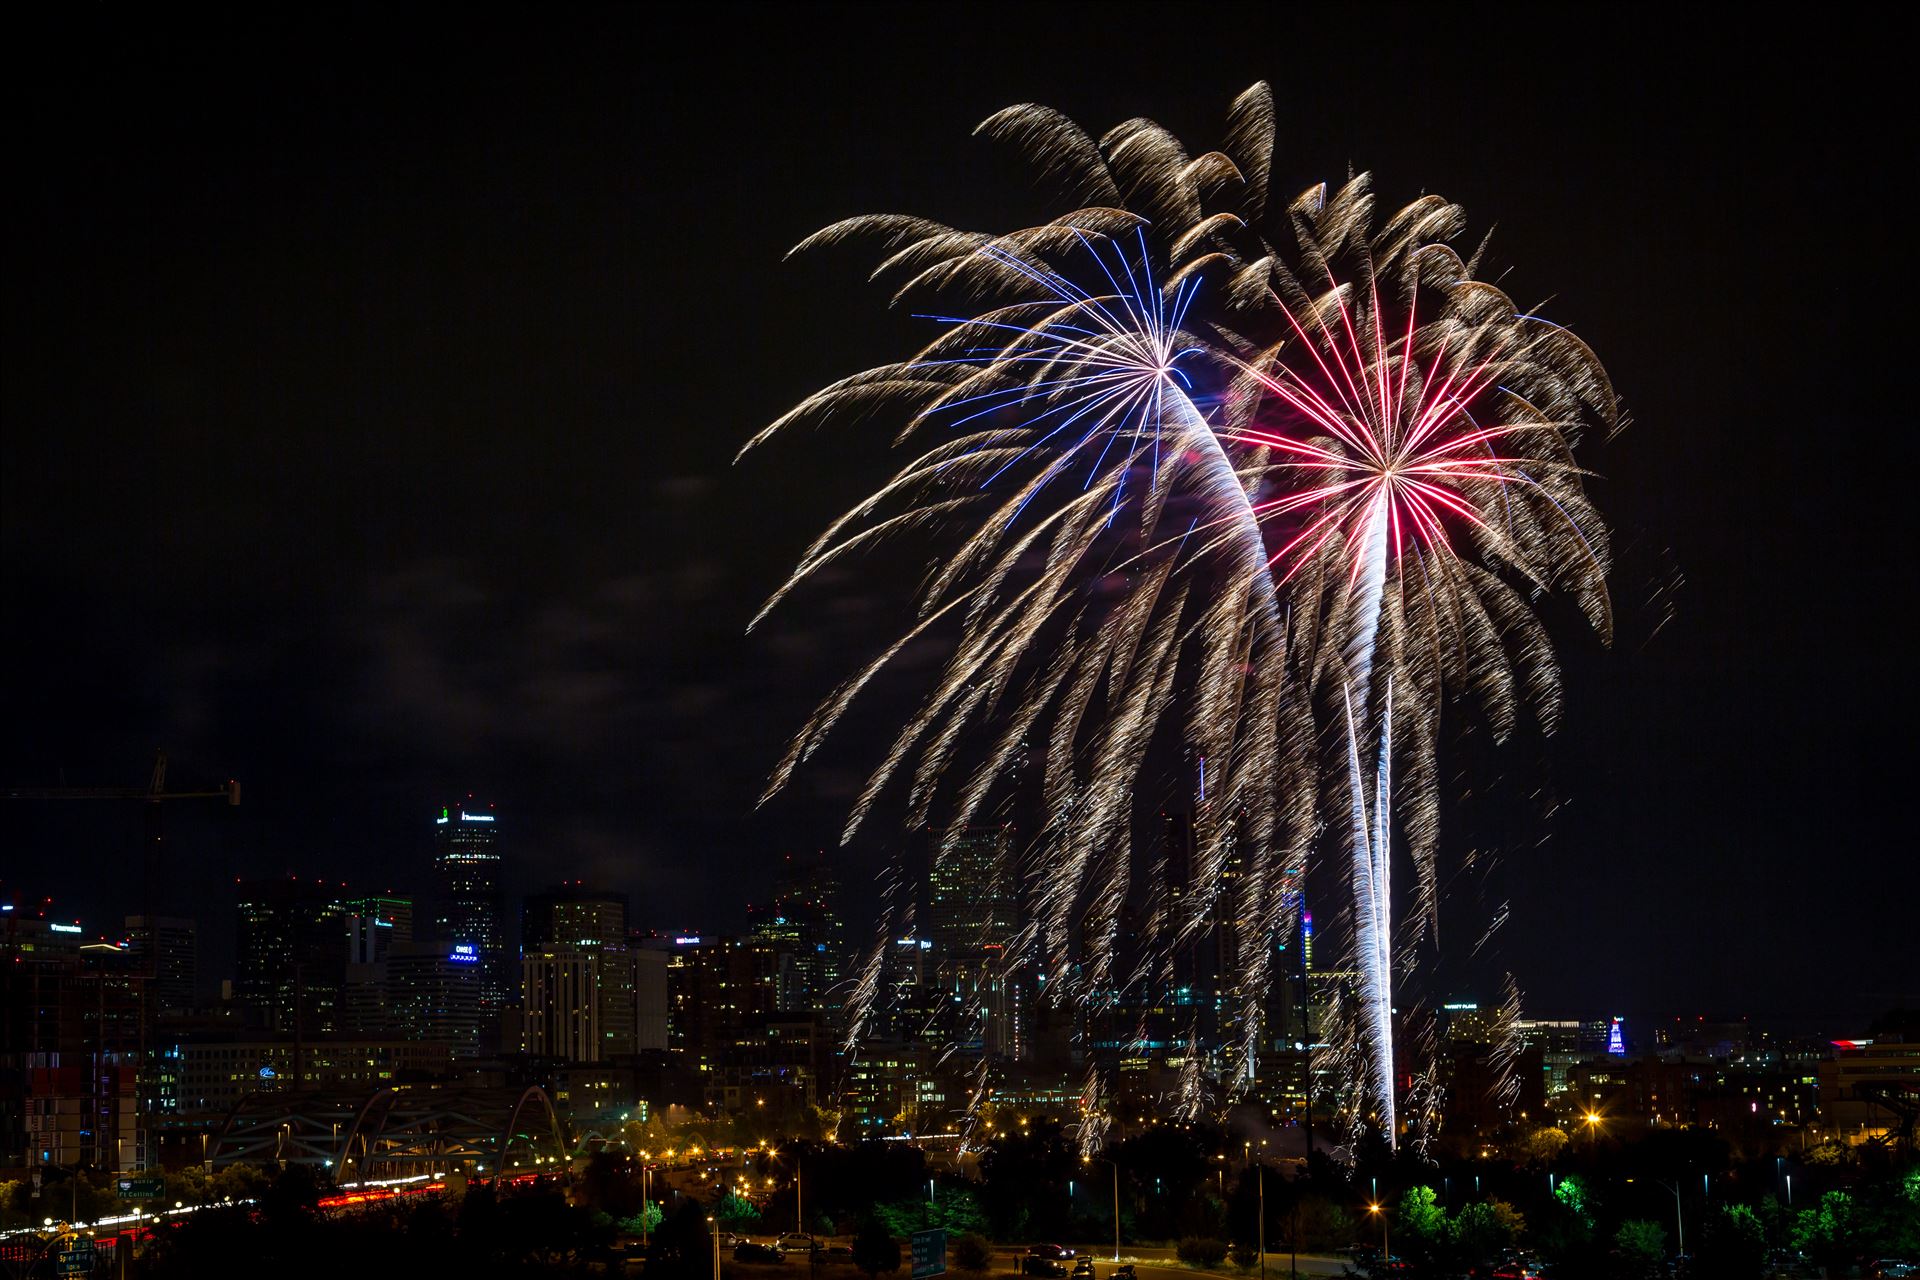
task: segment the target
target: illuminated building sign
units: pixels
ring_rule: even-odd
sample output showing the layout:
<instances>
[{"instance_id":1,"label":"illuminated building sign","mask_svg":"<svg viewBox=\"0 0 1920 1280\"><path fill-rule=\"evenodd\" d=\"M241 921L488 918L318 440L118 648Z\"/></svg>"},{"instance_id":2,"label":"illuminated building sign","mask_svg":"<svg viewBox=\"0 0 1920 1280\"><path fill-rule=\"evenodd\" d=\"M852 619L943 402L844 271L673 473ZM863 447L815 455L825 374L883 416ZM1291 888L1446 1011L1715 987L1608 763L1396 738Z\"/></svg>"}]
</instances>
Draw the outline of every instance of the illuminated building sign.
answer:
<instances>
[{"instance_id":1,"label":"illuminated building sign","mask_svg":"<svg viewBox=\"0 0 1920 1280\"><path fill-rule=\"evenodd\" d=\"M49 927L52 931L64 933L77 934L82 932L81 926L56 923L50 923Z\"/></svg>"},{"instance_id":2,"label":"illuminated building sign","mask_svg":"<svg viewBox=\"0 0 1920 1280\"><path fill-rule=\"evenodd\" d=\"M495 820L492 815L487 815L473 814L462 811L460 816L463 821L490 822Z\"/></svg>"},{"instance_id":3,"label":"illuminated building sign","mask_svg":"<svg viewBox=\"0 0 1920 1280\"><path fill-rule=\"evenodd\" d=\"M1623 1035L1623 1023L1621 1018L1615 1016L1610 1024L1606 1052L1613 1056L1625 1056L1626 1052Z\"/></svg>"},{"instance_id":4,"label":"illuminated building sign","mask_svg":"<svg viewBox=\"0 0 1920 1280\"><path fill-rule=\"evenodd\" d=\"M476 963L479 959L477 949L473 944L453 944L452 950L448 958L453 961L465 963Z\"/></svg>"},{"instance_id":5,"label":"illuminated building sign","mask_svg":"<svg viewBox=\"0 0 1920 1280\"><path fill-rule=\"evenodd\" d=\"M686 936L676 936L673 941L677 945L698 945L701 941L701 937L697 935L690 935Z\"/></svg>"}]
</instances>

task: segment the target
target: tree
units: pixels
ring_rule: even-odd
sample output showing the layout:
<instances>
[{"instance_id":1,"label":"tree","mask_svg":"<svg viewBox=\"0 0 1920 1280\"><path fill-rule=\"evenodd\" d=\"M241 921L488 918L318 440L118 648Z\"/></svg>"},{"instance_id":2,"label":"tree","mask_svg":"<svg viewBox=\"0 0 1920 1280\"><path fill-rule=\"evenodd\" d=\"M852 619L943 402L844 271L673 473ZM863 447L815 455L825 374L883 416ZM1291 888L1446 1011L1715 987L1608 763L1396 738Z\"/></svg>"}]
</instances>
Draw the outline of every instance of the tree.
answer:
<instances>
[{"instance_id":1,"label":"tree","mask_svg":"<svg viewBox=\"0 0 1920 1280\"><path fill-rule=\"evenodd\" d=\"M1594 1225L1584 1185L1578 1178L1570 1176L1559 1181L1550 1200L1533 1222L1532 1240L1557 1266L1578 1271L1592 1265Z\"/></svg>"},{"instance_id":2,"label":"tree","mask_svg":"<svg viewBox=\"0 0 1920 1280\"><path fill-rule=\"evenodd\" d=\"M1524 1219L1508 1204L1498 1201L1475 1202L1463 1207L1449 1226L1456 1255L1474 1262L1496 1259L1501 1251L1514 1245L1524 1225Z\"/></svg>"},{"instance_id":3,"label":"tree","mask_svg":"<svg viewBox=\"0 0 1920 1280\"><path fill-rule=\"evenodd\" d=\"M1511 1203L1497 1198L1490 1198L1485 1203L1485 1207L1497 1230L1510 1242L1517 1242L1526 1236L1527 1226L1525 1216Z\"/></svg>"},{"instance_id":4,"label":"tree","mask_svg":"<svg viewBox=\"0 0 1920 1280\"><path fill-rule=\"evenodd\" d=\"M1659 1223L1642 1219L1624 1221L1615 1234L1615 1244L1624 1265L1640 1276L1652 1275L1664 1259L1666 1251L1666 1232Z\"/></svg>"},{"instance_id":5,"label":"tree","mask_svg":"<svg viewBox=\"0 0 1920 1280\"><path fill-rule=\"evenodd\" d=\"M1067 1182L1091 1177L1057 1123L1035 1123L990 1143L979 1157L983 1180L979 1197L998 1239L1045 1238L1057 1235L1065 1224ZM883 1194L891 1194L902 1184L896 1180ZM1095 1166L1099 1177L1109 1176L1105 1166Z\"/></svg>"},{"instance_id":6,"label":"tree","mask_svg":"<svg viewBox=\"0 0 1920 1280\"><path fill-rule=\"evenodd\" d=\"M1793 1233L1795 1246L1805 1251L1818 1264L1831 1268L1850 1263L1857 1231L1856 1214L1852 1197L1846 1191L1834 1190L1826 1193L1815 1208L1801 1211Z\"/></svg>"},{"instance_id":7,"label":"tree","mask_svg":"<svg viewBox=\"0 0 1920 1280\"><path fill-rule=\"evenodd\" d=\"M980 1232L987 1228L987 1220L973 1191L966 1188L939 1188L932 1201L923 1196L916 1196L875 1207L874 1211L895 1236L906 1236L923 1229L944 1229L952 1233Z\"/></svg>"},{"instance_id":8,"label":"tree","mask_svg":"<svg viewBox=\"0 0 1920 1280\"><path fill-rule=\"evenodd\" d=\"M902 1256L898 1242L877 1215L869 1215L864 1219L852 1245L853 1264L869 1276L898 1271L901 1264Z\"/></svg>"},{"instance_id":9,"label":"tree","mask_svg":"<svg viewBox=\"0 0 1920 1280\"><path fill-rule=\"evenodd\" d=\"M1229 1252L1229 1257L1236 1269L1244 1273L1250 1271L1259 1263L1259 1253L1253 1246L1243 1242L1234 1244Z\"/></svg>"},{"instance_id":10,"label":"tree","mask_svg":"<svg viewBox=\"0 0 1920 1280\"><path fill-rule=\"evenodd\" d=\"M1569 1175L1559 1180L1554 1190L1554 1198L1587 1227L1592 1227L1592 1216L1584 1183L1577 1176Z\"/></svg>"},{"instance_id":11,"label":"tree","mask_svg":"<svg viewBox=\"0 0 1920 1280\"><path fill-rule=\"evenodd\" d=\"M1281 1225L1281 1230L1269 1239L1284 1247L1292 1247L1304 1251L1319 1251L1344 1247L1354 1241L1355 1226L1353 1216L1343 1207L1322 1196L1308 1195L1301 1198L1294 1211Z\"/></svg>"},{"instance_id":12,"label":"tree","mask_svg":"<svg viewBox=\"0 0 1920 1280\"><path fill-rule=\"evenodd\" d=\"M992 1246L985 1237L976 1233L966 1233L953 1238L949 1246L949 1256L958 1270L971 1273L982 1273L991 1269L993 1264Z\"/></svg>"},{"instance_id":13,"label":"tree","mask_svg":"<svg viewBox=\"0 0 1920 1280\"><path fill-rule=\"evenodd\" d=\"M1227 1255L1228 1247L1226 1242L1219 1239L1189 1236L1181 1239L1176 1246L1176 1256L1184 1263L1200 1269L1212 1269L1218 1267Z\"/></svg>"},{"instance_id":14,"label":"tree","mask_svg":"<svg viewBox=\"0 0 1920 1280\"><path fill-rule=\"evenodd\" d=\"M605 1213L615 1218L626 1218L637 1214L641 1205L642 1189L637 1167L632 1157L622 1152L601 1151L591 1155L574 1179L573 1194L575 1202Z\"/></svg>"},{"instance_id":15,"label":"tree","mask_svg":"<svg viewBox=\"0 0 1920 1280\"><path fill-rule=\"evenodd\" d=\"M1551 1164L1569 1144L1569 1135L1558 1127L1544 1126L1530 1130L1521 1136L1515 1145L1514 1156L1519 1162L1539 1167Z\"/></svg>"},{"instance_id":16,"label":"tree","mask_svg":"<svg viewBox=\"0 0 1920 1280\"><path fill-rule=\"evenodd\" d=\"M1693 1274L1703 1280L1748 1280L1760 1274L1766 1260L1766 1249L1763 1229L1752 1209L1745 1205L1723 1205L1707 1218L1695 1254Z\"/></svg>"},{"instance_id":17,"label":"tree","mask_svg":"<svg viewBox=\"0 0 1920 1280\"><path fill-rule=\"evenodd\" d=\"M652 1280L705 1280L713 1274L713 1242L704 1211L697 1203L689 1202L661 1225L651 1238L647 1256L646 1273Z\"/></svg>"},{"instance_id":18,"label":"tree","mask_svg":"<svg viewBox=\"0 0 1920 1280\"><path fill-rule=\"evenodd\" d=\"M715 1206L714 1214L723 1230L747 1232L760 1218L760 1210L749 1201L730 1191L724 1194Z\"/></svg>"},{"instance_id":19,"label":"tree","mask_svg":"<svg viewBox=\"0 0 1920 1280\"><path fill-rule=\"evenodd\" d=\"M1398 1229L1412 1239L1427 1242L1437 1242L1445 1238L1447 1231L1446 1212L1438 1206L1435 1190L1428 1186L1415 1186L1403 1193L1397 1212Z\"/></svg>"},{"instance_id":20,"label":"tree","mask_svg":"<svg viewBox=\"0 0 1920 1280\"><path fill-rule=\"evenodd\" d=\"M642 1213L637 1213L619 1220L620 1229L630 1235L648 1237L659 1230L664 1217L663 1205L657 1200L649 1199Z\"/></svg>"}]
</instances>

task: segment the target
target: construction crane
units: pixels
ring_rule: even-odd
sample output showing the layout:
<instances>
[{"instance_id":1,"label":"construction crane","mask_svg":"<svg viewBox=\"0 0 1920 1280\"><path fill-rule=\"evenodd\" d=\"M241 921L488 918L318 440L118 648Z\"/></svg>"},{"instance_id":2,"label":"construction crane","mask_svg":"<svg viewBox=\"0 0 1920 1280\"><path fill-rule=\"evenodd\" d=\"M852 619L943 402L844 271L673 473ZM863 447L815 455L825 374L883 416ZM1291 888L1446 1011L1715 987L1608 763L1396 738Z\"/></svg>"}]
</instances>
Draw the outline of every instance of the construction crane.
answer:
<instances>
[{"instance_id":1,"label":"construction crane","mask_svg":"<svg viewBox=\"0 0 1920 1280\"><path fill-rule=\"evenodd\" d=\"M157 751L150 782L147 787L111 788L92 787L8 788L4 796L10 800L128 800L154 802L193 799L225 799L229 806L238 806L241 801L241 787L237 780L228 780L219 790L185 791L166 791L168 761L165 751Z\"/></svg>"}]
</instances>

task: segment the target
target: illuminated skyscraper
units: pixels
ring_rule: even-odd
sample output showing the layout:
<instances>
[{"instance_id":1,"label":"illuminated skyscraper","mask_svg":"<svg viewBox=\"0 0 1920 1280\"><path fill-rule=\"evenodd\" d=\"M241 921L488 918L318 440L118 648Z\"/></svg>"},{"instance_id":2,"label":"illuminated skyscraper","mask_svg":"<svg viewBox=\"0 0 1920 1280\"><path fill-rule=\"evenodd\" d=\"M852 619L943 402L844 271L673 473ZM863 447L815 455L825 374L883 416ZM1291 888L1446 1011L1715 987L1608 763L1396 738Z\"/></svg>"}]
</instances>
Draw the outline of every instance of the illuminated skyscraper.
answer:
<instances>
[{"instance_id":1,"label":"illuminated skyscraper","mask_svg":"<svg viewBox=\"0 0 1920 1280\"><path fill-rule=\"evenodd\" d=\"M195 1002L197 974L196 926L194 920L165 917L127 916L126 921L132 973L147 975L149 997L155 1013L193 1008Z\"/></svg>"},{"instance_id":2,"label":"illuminated skyscraper","mask_svg":"<svg viewBox=\"0 0 1920 1280\"><path fill-rule=\"evenodd\" d=\"M236 997L255 1012L265 1026L289 1034L328 1032L338 1029L339 1006L349 955L345 886L336 883L290 878L240 882L237 886Z\"/></svg>"},{"instance_id":3,"label":"illuminated skyscraper","mask_svg":"<svg viewBox=\"0 0 1920 1280\"><path fill-rule=\"evenodd\" d=\"M512 987L502 897L496 819L491 806L477 806L470 797L464 805L444 806L435 820L435 864L439 893L436 929L439 942L471 945L479 957L480 993L483 1015L501 1008Z\"/></svg>"},{"instance_id":4,"label":"illuminated skyscraper","mask_svg":"<svg viewBox=\"0 0 1920 1280\"><path fill-rule=\"evenodd\" d=\"M748 919L753 938L771 947L774 986L773 1009L783 1012L814 1012L829 1016L839 1006L838 987L845 959L844 925L838 911L838 882L825 859L797 860L789 854L775 883L773 900L765 905L749 904Z\"/></svg>"},{"instance_id":5,"label":"illuminated skyscraper","mask_svg":"<svg viewBox=\"0 0 1920 1280\"><path fill-rule=\"evenodd\" d=\"M1006 970L1006 949L1018 926L1013 870L1014 829L1010 823L971 824L947 845L936 845L929 876L929 927L918 945L931 953L932 973L934 1008L938 1010L937 1032L966 1052L1013 1057L1015 1040L1016 985Z\"/></svg>"},{"instance_id":6,"label":"illuminated skyscraper","mask_svg":"<svg viewBox=\"0 0 1920 1280\"><path fill-rule=\"evenodd\" d=\"M470 1057L479 1051L481 1024L478 987L477 958L460 950L468 945L403 941L394 942L383 963L387 1028L410 1041L451 1043L455 1058Z\"/></svg>"},{"instance_id":7,"label":"illuminated skyscraper","mask_svg":"<svg viewBox=\"0 0 1920 1280\"><path fill-rule=\"evenodd\" d=\"M522 992L530 1042L541 1045L536 1051L551 1057L580 1050L579 1035L589 1026L598 1040L593 1054L575 1061L601 1061L636 1051L635 965L628 943L626 894L592 889L573 881L527 897L522 908ZM578 996L595 1003L590 1018L584 1011L562 1010L554 1002ZM593 964L583 967L564 962L588 958Z\"/></svg>"},{"instance_id":8,"label":"illuminated skyscraper","mask_svg":"<svg viewBox=\"0 0 1920 1280\"><path fill-rule=\"evenodd\" d=\"M600 1062L606 1057L600 1018L602 1003L601 953L589 948L570 948L551 951L527 951L522 958L526 1052L572 1063Z\"/></svg>"},{"instance_id":9,"label":"illuminated skyscraper","mask_svg":"<svg viewBox=\"0 0 1920 1280\"><path fill-rule=\"evenodd\" d=\"M950 845L936 851L929 880L930 904L928 936L943 959L978 954L983 949L1002 951L1017 927L1010 861L1014 832L1009 824L978 824L969 826Z\"/></svg>"}]
</instances>

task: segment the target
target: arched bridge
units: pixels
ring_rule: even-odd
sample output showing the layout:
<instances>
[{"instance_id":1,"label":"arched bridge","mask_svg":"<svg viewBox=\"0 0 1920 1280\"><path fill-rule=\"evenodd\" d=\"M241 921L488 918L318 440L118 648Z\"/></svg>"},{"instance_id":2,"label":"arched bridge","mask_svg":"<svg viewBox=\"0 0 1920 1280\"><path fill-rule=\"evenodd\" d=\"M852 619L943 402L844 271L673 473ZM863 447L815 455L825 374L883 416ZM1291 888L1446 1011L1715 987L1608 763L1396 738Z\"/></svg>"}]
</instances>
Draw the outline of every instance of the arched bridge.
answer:
<instances>
[{"instance_id":1,"label":"arched bridge","mask_svg":"<svg viewBox=\"0 0 1920 1280\"><path fill-rule=\"evenodd\" d=\"M206 1154L214 1167L270 1161L304 1164L326 1170L340 1186L403 1177L455 1172L486 1177L501 1173L565 1168L572 1150L564 1127L545 1089L497 1090L424 1086L380 1090L372 1094L255 1092L232 1108Z\"/></svg>"}]
</instances>

